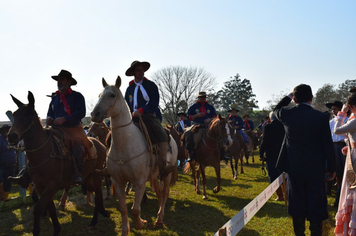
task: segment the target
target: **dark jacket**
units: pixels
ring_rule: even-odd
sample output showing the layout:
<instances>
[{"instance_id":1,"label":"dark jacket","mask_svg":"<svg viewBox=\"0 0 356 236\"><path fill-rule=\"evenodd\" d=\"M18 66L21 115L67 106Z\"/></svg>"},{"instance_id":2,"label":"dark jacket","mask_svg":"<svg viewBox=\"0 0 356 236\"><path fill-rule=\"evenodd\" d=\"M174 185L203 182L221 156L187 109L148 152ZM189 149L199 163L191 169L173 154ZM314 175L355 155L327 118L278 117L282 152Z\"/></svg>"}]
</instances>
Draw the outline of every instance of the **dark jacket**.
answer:
<instances>
[{"instance_id":1,"label":"dark jacket","mask_svg":"<svg viewBox=\"0 0 356 236\"><path fill-rule=\"evenodd\" d=\"M309 104L298 104L294 107L287 107L291 100L289 97L284 97L274 109L274 113L277 118L285 127L285 136L277 164L277 168L290 174L304 179L325 180L326 172L335 173L335 159L333 145L330 133L328 115L314 109Z\"/></svg>"},{"instance_id":2,"label":"dark jacket","mask_svg":"<svg viewBox=\"0 0 356 236\"><path fill-rule=\"evenodd\" d=\"M14 166L17 160L16 159L16 152L12 149L8 149L8 143L6 139L2 136L0 134L0 166L7 166L12 165Z\"/></svg>"},{"instance_id":3,"label":"dark jacket","mask_svg":"<svg viewBox=\"0 0 356 236\"><path fill-rule=\"evenodd\" d=\"M237 115L231 116L233 115L229 115L228 119L231 120L232 120L232 124L231 125L237 130L241 130L243 127L244 123L241 117Z\"/></svg>"},{"instance_id":4,"label":"dark jacket","mask_svg":"<svg viewBox=\"0 0 356 236\"><path fill-rule=\"evenodd\" d=\"M260 155L261 159L266 153L266 160L277 160L279 155L282 144L284 139L285 133L283 124L277 120L273 120L270 124L266 124L263 129L263 134L260 149Z\"/></svg>"},{"instance_id":5,"label":"dark jacket","mask_svg":"<svg viewBox=\"0 0 356 236\"><path fill-rule=\"evenodd\" d=\"M244 119L243 123L244 121L243 128L245 130L249 130L253 131L254 129L254 124L251 120L245 121Z\"/></svg>"},{"instance_id":6,"label":"dark jacket","mask_svg":"<svg viewBox=\"0 0 356 236\"><path fill-rule=\"evenodd\" d=\"M71 127L80 125L81 123L82 118L84 118L86 113L85 100L82 94L78 92L71 90L71 93L65 95L68 105L70 109L70 115L65 111L65 107L63 103L60 98L60 94L59 93L54 95L48 109L47 117L51 117L54 121L57 117L65 117L66 121L64 122L62 126L65 127Z\"/></svg>"},{"instance_id":7,"label":"dark jacket","mask_svg":"<svg viewBox=\"0 0 356 236\"><path fill-rule=\"evenodd\" d=\"M144 98L142 94L142 92L138 91L137 96L137 101L138 109L142 114L151 113L151 114L155 113L155 114L162 122L162 116L159 107L159 93L158 88L154 82L150 81L146 78L144 78L142 84L142 85L146 91L148 96L149 96L149 102L147 102ZM129 86L126 91L125 94L125 99L132 113L134 110L133 105L134 107L134 93L136 85L133 80L129 82Z\"/></svg>"},{"instance_id":8,"label":"dark jacket","mask_svg":"<svg viewBox=\"0 0 356 236\"><path fill-rule=\"evenodd\" d=\"M191 116L195 115L201 112L203 112L206 114L202 117L196 118L193 122L204 124L204 120L209 118L213 118L217 116L216 113L215 108L211 105L207 103L202 104L199 102L198 102L194 104L188 109L188 113L187 113L189 120L192 120Z\"/></svg>"}]
</instances>

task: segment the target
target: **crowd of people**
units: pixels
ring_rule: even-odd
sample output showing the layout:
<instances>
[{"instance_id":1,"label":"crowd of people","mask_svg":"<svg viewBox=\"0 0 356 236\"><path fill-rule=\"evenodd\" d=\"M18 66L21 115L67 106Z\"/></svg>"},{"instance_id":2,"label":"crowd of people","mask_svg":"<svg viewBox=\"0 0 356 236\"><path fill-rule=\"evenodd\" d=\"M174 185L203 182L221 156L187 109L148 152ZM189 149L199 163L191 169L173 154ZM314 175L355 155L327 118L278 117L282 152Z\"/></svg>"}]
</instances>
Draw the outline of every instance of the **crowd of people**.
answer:
<instances>
[{"instance_id":1,"label":"crowd of people","mask_svg":"<svg viewBox=\"0 0 356 236\"><path fill-rule=\"evenodd\" d=\"M287 96L280 101L266 119L261 121L256 128L262 132L262 139L260 147L260 159L266 162L270 182L274 181L282 172L288 173L288 211L292 218L295 235L305 235L305 219L310 222L311 235L322 235L323 220L328 219L327 204L327 194L331 194L331 188L336 181L337 189L334 206L338 206L335 233L341 236L346 229L356 233L356 206L356 195L355 191L356 185L355 161L356 155L356 118L356 94L353 90L345 104L339 101L324 104L332 111L332 119L326 114L311 107L313 97L311 86L304 84L300 84ZM46 125L65 133L69 134L70 151L74 165L72 178L73 184L80 184L82 180L81 174L85 157L89 154L89 146L85 131L81 123L86 113L85 100L82 94L70 88L78 83L69 71L61 70L58 75L51 76L57 83L58 90L52 94L47 115ZM125 98L135 123L142 119L150 132L150 137L160 150L158 154L160 175L162 177L172 172L174 166L166 161L166 156L168 149L168 136L161 123L162 117L159 105L159 94L157 86L154 82L146 78L143 74L151 67L149 62L133 61L125 74L134 77L126 89ZM175 127L180 135L184 135L184 147L188 152L187 162L194 161L196 146L204 134L207 124L218 115L214 107L207 102L207 94L203 91L197 91L196 101L188 110L177 113L178 121ZM24 178L28 183L30 179L25 167L20 176L9 178L15 173L16 155L15 151L8 147L7 134L11 126L4 125L0 130L0 201L7 200L11 187L11 180L16 182ZM235 135L241 135L246 147L250 141L244 131L255 130L255 125L250 119L250 114L238 115L239 109L235 107L230 107L228 118ZM277 200L284 200L283 190L280 186L277 191ZM221 148L221 160L227 159L224 148ZM293 100L296 106L287 106Z\"/></svg>"}]
</instances>

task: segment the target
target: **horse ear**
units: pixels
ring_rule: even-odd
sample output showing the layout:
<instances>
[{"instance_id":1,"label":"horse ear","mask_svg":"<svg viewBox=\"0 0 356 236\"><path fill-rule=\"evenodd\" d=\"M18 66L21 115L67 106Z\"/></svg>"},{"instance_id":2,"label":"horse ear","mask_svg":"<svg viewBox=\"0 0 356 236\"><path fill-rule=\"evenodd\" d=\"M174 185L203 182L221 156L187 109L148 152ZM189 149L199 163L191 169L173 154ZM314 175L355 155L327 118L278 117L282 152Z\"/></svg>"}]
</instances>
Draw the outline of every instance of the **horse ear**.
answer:
<instances>
[{"instance_id":1,"label":"horse ear","mask_svg":"<svg viewBox=\"0 0 356 236\"><path fill-rule=\"evenodd\" d=\"M223 119L223 118L219 112L218 119L219 117L219 120Z\"/></svg>"},{"instance_id":2,"label":"horse ear","mask_svg":"<svg viewBox=\"0 0 356 236\"><path fill-rule=\"evenodd\" d=\"M12 99L18 107L22 107L24 104L16 98L11 94L10 94L12 98Z\"/></svg>"},{"instance_id":3,"label":"horse ear","mask_svg":"<svg viewBox=\"0 0 356 236\"><path fill-rule=\"evenodd\" d=\"M28 96L29 106L33 108L34 110L34 105L35 101L34 97L31 91L28 91Z\"/></svg>"},{"instance_id":4,"label":"horse ear","mask_svg":"<svg viewBox=\"0 0 356 236\"><path fill-rule=\"evenodd\" d=\"M104 88L108 86L109 86L105 80L103 76L102 80L102 84Z\"/></svg>"},{"instance_id":5,"label":"horse ear","mask_svg":"<svg viewBox=\"0 0 356 236\"><path fill-rule=\"evenodd\" d=\"M115 86L119 89L121 85L121 79L119 75L116 80Z\"/></svg>"}]
</instances>

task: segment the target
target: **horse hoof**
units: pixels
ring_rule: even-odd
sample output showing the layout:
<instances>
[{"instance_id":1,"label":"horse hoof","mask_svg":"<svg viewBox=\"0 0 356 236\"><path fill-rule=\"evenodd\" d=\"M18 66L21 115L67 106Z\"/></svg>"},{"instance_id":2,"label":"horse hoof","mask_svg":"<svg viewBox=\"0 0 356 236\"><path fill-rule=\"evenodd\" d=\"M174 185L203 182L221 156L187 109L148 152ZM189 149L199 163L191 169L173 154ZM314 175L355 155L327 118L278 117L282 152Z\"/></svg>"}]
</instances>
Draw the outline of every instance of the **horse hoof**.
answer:
<instances>
[{"instance_id":1,"label":"horse hoof","mask_svg":"<svg viewBox=\"0 0 356 236\"><path fill-rule=\"evenodd\" d=\"M162 222L158 223L160 222L156 222L155 224L155 228L158 229L162 229L164 225L164 223Z\"/></svg>"},{"instance_id":2,"label":"horse hoof","mask_svg":"<svg viewBox=\"0 0 356 236\"><path fill-rule=\"evenodd\" d=\"M237 180L237 176L235 174L234 179Z\"/></svg>"},{"instance_id":3,"label":"horse hoof","mask_svg":"<svg viewBox=\"0 0 356 236\"><path fill-rule=\"evenodd\" d=\"M59 210L64 211L65 211L65 206L61 205L59 205Z\"/></svg>"},{"instance_id":4,"label":"horse hoof","mask_svg":"<svg viewBox=\"0 0 356 236\"><path fill-rule=\"evenodd\" d=\"M205 194L203 197L203 200L207 200L208 198Z\"/></svg>"},{"instance_id":5,"label":"horse hoof","mask_svg":"<svg viewBox=\"0 0 356 236\"><path fill-rule=\"evenodd\" d=\"M147 220L142 220L143 226L141 229L147 229L148 228L148 224Z\"/></svg>"}]
</instances>

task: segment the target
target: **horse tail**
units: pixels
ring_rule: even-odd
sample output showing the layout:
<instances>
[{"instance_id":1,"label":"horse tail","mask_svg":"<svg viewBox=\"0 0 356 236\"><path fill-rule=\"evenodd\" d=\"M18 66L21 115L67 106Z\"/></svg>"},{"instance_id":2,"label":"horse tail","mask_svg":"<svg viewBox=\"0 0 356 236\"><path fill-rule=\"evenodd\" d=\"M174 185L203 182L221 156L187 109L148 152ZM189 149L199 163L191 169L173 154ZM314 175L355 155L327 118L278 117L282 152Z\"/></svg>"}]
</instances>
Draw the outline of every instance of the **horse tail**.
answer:
<instances>
[{"instance_id":1,"label":"horse tail","mask_svg":"<svg viewBox=\"0 0 356 236\"><path fill-rule=\"evenodd\" d=\"M189 174L191 170L191 167L190 162L187 162L185 165L183 170L185 174Z\"/></svg>"}]
</instances>

